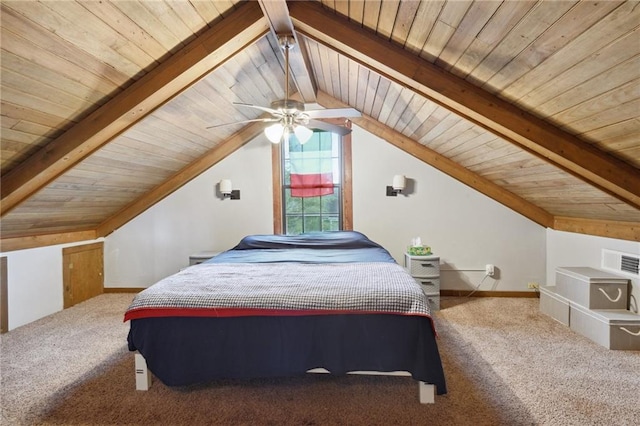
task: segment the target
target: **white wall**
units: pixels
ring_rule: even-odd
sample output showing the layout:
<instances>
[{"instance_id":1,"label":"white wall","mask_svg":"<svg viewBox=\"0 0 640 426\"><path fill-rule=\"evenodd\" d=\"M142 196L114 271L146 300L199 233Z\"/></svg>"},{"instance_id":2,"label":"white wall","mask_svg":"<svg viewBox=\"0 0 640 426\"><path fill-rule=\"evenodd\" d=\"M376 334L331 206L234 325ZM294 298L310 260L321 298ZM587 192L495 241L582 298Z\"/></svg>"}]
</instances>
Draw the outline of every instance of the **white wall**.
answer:
<instances>
[{"instance_id":1,"label":"white wall","mask_svg":"<svg viewBox=\"0 0 640 426\"><path fill-rule=\"evenodd\" d=\"M147 287L160 279L188 266L188 255L200 251L222 251L232 248L244 235L273 232L271 164L271 144L263 137L258 137L125 225L108 236L105 242L105 287ZM240 200L220 199L216 192L218 182L224 178L231 179L234 189L240 189Z\"/></svg>"},{"instance_id":2,"label":"white wall","mask_svg":"<svg viewBox=\"0 0 640 426\"><path fill-rule=\"evenodd\" d=\"M528 282L545 283L545 229L529 220L371 134L354 125L353 136L353 182L354 228L364 233L387 248L398 262L402 262L403 253L413 237L421 237L423 244L431 246L433 252L441 258L441 289L472 290L483 280L485 264L490 263L496 265L497 279L488 278L482 283L481 290L513 291L526 291ZM404 174L414 187L411 193L394 197L386 197L385 190L395 174Z\"/></svg>"},{"instance_id":3,"label":"white wall","mask_svg":"<svg viewBox=\"0 0 640 426\"><path fill-rule=\"evenodd\" d=\"M355 126L353 136L354 228L363 232L389 249L398 262L402 262L402 253L412 237L419 236L441 256L442 266L443 272L442 289L473 289L484 276L484 265L491 262L497 266L497 279L486 279L481 289L508 290L525 290L528 281L545 282L545 233L543 228L458 182L367 132ZM273 225L270 144L261 136L106 238L105 247L105 287L146 287L187 265L189 254L201 250L224 250L232 247L245 235L255 233L273 233ZM408 196L385 197L385 188L397 173L406 174L415 184L415 192ZM223 178L229 178L241 192L241 200L221 200L214 196L214 184Z\"/></svg>"},{"instance_id":4,"label":"white wall","mask_svg":"<svg viewBox=\"0 0 640 426\"><path fill-rule=\"evenodd\" d=\"M63 260L62 249L66 247L100 241L102 240L95 240L78 243L60 245L1 253L0 256L7 257L7 299L9 314L8 330L13 329L59 311L63 309Z\"/></svg>"},{"instance_id":5,"label":"white wall","mask_svg":"<svg viewBox=\"0 0 640 426\"><path fill-rule=\"evenodd\" d=\"M636 255L640 255L640 242L627 241L558 231L548 229L547 234L547 281L549 285L555 285L555 271L556 267L583 266L597 268L602 268L601 259L603 249L608 249ZM621 275L622 277L629 278L632 284L631 296L631 304L634 311L638 313L638 305L640 301L640 279Z\"/></svg>"}]
</instances>

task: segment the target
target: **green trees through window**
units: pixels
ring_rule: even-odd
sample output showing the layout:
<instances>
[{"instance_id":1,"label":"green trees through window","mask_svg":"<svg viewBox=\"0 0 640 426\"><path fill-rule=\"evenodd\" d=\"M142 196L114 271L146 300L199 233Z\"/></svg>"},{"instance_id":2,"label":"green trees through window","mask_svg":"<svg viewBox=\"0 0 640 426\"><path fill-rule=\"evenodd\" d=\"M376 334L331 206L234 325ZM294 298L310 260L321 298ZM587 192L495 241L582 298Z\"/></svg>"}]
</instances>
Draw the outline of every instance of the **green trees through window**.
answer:
<instances>
[{"instance_id":1,"label":"green trees through window","mask_svg":"<svg viewBox=\"0 0 640 426\"><path fill-rule=\"evenodd\" d=\"M302 146L293 134L281 147L283 229L286 234L295 235L308 232L343 230L342 221L342 187L343 165L341 139L339 135L316 130L310 140Z\"/></svg>"}]
</instances>

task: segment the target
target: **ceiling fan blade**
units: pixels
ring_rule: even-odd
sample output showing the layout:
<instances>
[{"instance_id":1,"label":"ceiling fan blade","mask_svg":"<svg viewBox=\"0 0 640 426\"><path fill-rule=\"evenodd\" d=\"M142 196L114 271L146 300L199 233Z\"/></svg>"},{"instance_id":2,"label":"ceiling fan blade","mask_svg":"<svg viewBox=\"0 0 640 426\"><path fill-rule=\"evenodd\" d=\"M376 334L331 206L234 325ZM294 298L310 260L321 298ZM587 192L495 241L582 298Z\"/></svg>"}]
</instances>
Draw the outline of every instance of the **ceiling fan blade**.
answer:
<instances>
[{"instance_id":1,"label":"ceiling fan blade","mask_svg":"<svg viewBox=\"0 0 640 426\"><path fill-rule=\"evenodd\" d=\"M233 104L250 108L257 109L267 112L274 115L281 116L281 112L271 108L255 105L243 103L238 103L234 102Z\"/></svg>"},{"instance_id":2,"label":"ceiling fan blade","mask_svg":"<svg viewBox=\"0 0 640 426\"><path fill-rule=\"evenodd\" d=\"M208 129L217 128L227 126L241 124L255 122L265 122L263 123L276 122L280 120L277 118L258 118L256 119L255 119L239 121L231 123L227 123L209 126L205 128Z\"/></svg>"},{"instance_id":3,"label":"ceiling fan blade","mask_svg":"<svg viewBox=\"0 0 640 426\"><path fill-rule=\"evenodd\" d=\"M339 136L344 136L351 133L351 129L344 127L317 120L310 120L306 126L306 127L314 129L313 128L334 133L341 135Z\"/></svg>"},{"instance_id":4,"label":"ceiling fan blade","mask_svg":"<svg viewBox=\"0 0 640 426\"><path fill-rule=\"evenodd\" d=\"M362 115L359 111L353 108L337 108L335 109L304 110L304 112L308 117L313 119L326 118L342 118L361 117Z\"/></svg>"}]
</instances>

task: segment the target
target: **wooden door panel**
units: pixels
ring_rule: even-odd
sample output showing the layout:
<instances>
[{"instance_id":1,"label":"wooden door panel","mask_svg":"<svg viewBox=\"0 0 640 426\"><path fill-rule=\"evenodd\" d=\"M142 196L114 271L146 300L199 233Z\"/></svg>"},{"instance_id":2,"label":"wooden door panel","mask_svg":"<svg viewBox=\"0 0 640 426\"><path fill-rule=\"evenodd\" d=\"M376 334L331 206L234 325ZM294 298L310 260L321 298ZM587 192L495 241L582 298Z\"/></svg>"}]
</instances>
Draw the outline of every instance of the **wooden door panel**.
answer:
<instances>
[{"instance_id":1,"label":"wooden door panel","mask_svg":"<svg viewBox=\"0 0 640 426\"><path fill-rule=\"evenodd\" d=\"M103 293L103 242L71 247L63 249L63 277L64 309Z\"/></svg>"}]
</instances>

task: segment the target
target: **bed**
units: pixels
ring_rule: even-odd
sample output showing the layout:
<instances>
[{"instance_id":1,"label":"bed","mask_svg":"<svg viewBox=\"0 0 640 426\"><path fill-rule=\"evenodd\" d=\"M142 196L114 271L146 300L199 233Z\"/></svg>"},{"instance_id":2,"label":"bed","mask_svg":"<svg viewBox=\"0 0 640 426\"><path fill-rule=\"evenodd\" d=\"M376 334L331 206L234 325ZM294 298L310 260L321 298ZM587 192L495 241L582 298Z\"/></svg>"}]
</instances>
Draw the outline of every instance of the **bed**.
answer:
<instances>
[{"instance_id":1,"label":"bed","mask_svg":"<svg viewBox=\"0 0 640 426\"><path fill-rule=\"evenodd\" d=\"M446 385L428 302L420 286L391 256L388 251L357 231L337 231L294 236L272 235L253 235L243 238L236 247L200 264L192 266L162 280L138 294L125 313L125 321L130 321L128 345L130 351L136 351L137 388L143 389L150 384L150 372L167 386L183 386L210 382L217 379L291 376L321 371L333 374L361 373L409 375L420 383L420 402L431 402L434 397L422 393L446 394Z\"/></svg>"}]
</instances>

